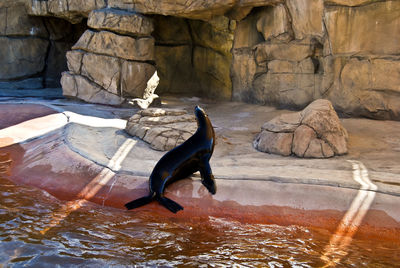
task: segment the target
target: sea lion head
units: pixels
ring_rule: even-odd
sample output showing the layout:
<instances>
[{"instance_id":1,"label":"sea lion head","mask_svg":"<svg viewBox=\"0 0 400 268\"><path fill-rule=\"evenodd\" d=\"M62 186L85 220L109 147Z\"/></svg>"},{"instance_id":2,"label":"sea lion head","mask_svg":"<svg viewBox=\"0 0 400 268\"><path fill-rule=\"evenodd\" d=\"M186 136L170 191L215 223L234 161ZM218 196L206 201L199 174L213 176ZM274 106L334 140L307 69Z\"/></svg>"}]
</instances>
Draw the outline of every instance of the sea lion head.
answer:
<instances>
[{"instance_id":1,"label":"sea lion head","mask_svg":"<svg viewBox=\"0 0 400 268\"><path fill-rule=\"evenodd\" d=\"M203 109L199 106L196 106L194 110L195 116L199 119L201 119L207 116L207 115Z\"/></svg>"},{"instance_id":2,"label":"sea lion head","mask_svg":"<svg viewBox=\"0 0 400 268\"><path fill-rule=\"evenodd\" d=\"M214 176L211 174L209 178L202 179L202 181L201 181L203 185L207 188L210 193L214 195L215 194L217 189L215 181Z\"/></svg>"}]
</instances>

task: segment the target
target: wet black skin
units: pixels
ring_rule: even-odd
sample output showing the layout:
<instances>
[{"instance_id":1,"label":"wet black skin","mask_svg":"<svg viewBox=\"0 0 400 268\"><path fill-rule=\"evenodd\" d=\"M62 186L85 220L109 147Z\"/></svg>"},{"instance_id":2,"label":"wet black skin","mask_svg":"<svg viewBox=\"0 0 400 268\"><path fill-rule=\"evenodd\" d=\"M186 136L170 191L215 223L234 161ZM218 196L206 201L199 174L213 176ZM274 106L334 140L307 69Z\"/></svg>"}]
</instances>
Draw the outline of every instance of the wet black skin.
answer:
<instances>
[{"instance_id":1,"label":"wet black skin","mask_svg":"<svg viewBox=\"0 0 400 268\"><path fill-rule=\"evenodd\" d=\"M202 184L208 189L211 194L216 194L216 186L209 162L213 152L215 144L215 134L211 123L208 117L202 108L196 105L194 112L197 120L198 128L194 135L192 136L182 144L167 152L158 162L154 168L149 180L150 195L137 199L125 204L128 210L145 205L155 199L161 204L171 211L175 213L180 210L184 210L182 206L170 199L164 197L164 190L171 183L188 177L194 173L200 170Z\"/></svg>"}]
</instances>

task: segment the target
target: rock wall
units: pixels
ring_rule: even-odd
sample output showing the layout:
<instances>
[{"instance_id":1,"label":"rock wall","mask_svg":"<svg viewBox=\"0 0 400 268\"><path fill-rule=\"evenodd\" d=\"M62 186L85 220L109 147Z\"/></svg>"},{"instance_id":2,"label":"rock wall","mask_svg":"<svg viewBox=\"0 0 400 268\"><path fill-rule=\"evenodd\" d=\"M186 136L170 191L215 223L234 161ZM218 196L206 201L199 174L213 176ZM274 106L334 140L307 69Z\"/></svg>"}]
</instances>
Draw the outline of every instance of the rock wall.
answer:
<instances>
[{"instance_id":1,"label":"rock wall","mask_svg":"<svg viewBox=\"0 0 400 268\"><path fill-rule=\"evenodd\" d=\"M245 18L238 23L233 48L232 78L234 99L263 104L272 104L281 107L302 108L317 98L328 98L337 110L343 114L353 116L363 116L380 119L393 119L400 120L400 41L400 1L378 1L360 0L356 1L322 0L287 0L272 6L255 9Z\"/></svg>"},{"instance_id":2,"label":"rock wall","mask_svg":"<svg viewBox=\"0 0 400 268\"><path fill-rule=\"evenodd\" d=\"M184 0L88 0L20 0L16 1L4 0L0 4L0 62L8 67L0 69L0 82L34 78L46 86L58 80L61 71L66 69L66 62L62 58L77 33L82 34L72 24L80 23L85 26L89 14L94 14L87 22L91 30L86 31L68 54L69 71L63 80L67 81L64 93L90 101L96 92L117 95L119 103L121 97L139 96L148 76L156 67L160 77L160 83L157 93L171 93L229 99L296 109L301 109L316 99L323 98L329 99L337 111L343 115L400 120L400 1L394 0L213 0L188 1ZM139 22L151 20L155 28L144 35L128 28L144 26ZM109 14L106 10L119 10L120 14ZM82 91L82 98L76 91L82 87ZM24 85L33 85L31 79ZM83 91L92 91L89 95Z\"/></svg>"}]
</instances>

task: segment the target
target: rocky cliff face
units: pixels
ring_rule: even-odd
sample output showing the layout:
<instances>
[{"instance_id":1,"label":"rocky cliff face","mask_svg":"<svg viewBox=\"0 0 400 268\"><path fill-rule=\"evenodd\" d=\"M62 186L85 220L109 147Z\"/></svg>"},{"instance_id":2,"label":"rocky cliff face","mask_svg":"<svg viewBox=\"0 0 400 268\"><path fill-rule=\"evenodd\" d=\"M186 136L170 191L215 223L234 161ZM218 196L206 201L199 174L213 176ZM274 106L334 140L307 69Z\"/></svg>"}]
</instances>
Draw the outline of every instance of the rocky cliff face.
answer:
<instances>
[{"instance_id":1,"label":"rocky cliff face","mask_svg":"<svg viewBox=\"0 0 400 268\"><path fill-rule=\"evenodd\" d=\"M340 113L352 116L364 116L380 119L400 119L400 1L350 0L202 0L198 1L176 0L149 1L139 0L96 0L84 1L80 0L12 1L7 0L0 3L0 81L22 81L33 78L45 86L59 80L61 70L67 70L65 56L68 60L68 71L63 77L63 89L65 94L91 101L105 99L105 103L117 104L130 97L140 97L146 81L157 68L160 79L158 93L175 93L189 95L199 95L301 109L317 98L328 98ZM85 32L76 30L90 28Z\"/></svg>"}]
</instances>

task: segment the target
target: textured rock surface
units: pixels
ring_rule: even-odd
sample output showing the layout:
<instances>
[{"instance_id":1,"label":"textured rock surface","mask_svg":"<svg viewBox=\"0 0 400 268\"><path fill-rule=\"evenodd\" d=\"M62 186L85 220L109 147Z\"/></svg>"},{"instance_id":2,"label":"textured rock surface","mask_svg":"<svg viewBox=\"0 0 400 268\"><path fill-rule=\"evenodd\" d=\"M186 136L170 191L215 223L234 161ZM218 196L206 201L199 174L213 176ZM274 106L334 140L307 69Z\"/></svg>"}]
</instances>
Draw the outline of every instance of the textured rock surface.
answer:
<instances>
[{"instance_id":1,"label":"textured rock surface","mask_svg":"<svg viewBox=\"0 0 400 268\"><path fill-rule=\"evenodd\" d=\"M100 9L106 7L106 0L45 0L47 1L39 0L33 0L31 1L25 1L27 2L29 14L39 16L52 16L61 18L69 21L72 23L79 23L83 18L88 17L88 14L93 10Z\"/></svg>"},{"instance_id":2,"label":"textured rock surface","mask_svg":"<svg viewBox=\"0 0 400 268\"><path fill-rule=\"evenodd\" d=\"M347 143L348 135L346 130L342 125L336 113L331 104L328 100L321 99L313 102L300 112L288 114L283 114L269 121L262 126L262 131L258 134L253 143L256 149L264 152L278 154L286 156L293 154L299 157L312 158L328 158L337 155L342 155L347 153Z\"/></svg>"},{"instance_id":3,"label":"textured rock surface","mask_svg":"<svg viewBox=\"0 0 400 268\"><path fill-rule=\"evenodd\" d=\"M103 104L115 105L119 105L123 103L124 99L117 95L111 93L105 90L101 87L87 78L86 77L68 72L64 72L62 77L61 82L63 89L63 95L69 97L75 97L83 100L87 102Z\"/></svg>"},{"instance_id":4,"label":"textured rock surface","mask_svg":"<svg viewBox=\"0 0 400 268\"><path fill-rule=\"evenodd\" d=\"M99 54L122 58L127 60L150 61L154 59L154 39L151 37L136 38L120 35L107 31L96 32L91 30L87 30L72 48L76 50L78 49Z\"/></svg>"},{"instance_id":5,"label":"textured rock surface","mask_svg":"<svg viewBox=\"0 0 400 268\"><path fill-rule=\"evenodd\" d=\"M114 9L109 9L105 9L95 10L90 13L87 23L89 27L96 29L103 30L108 30L119 33L124 34L136 36L150 36L153 30L153 25L152 20L144 16L137 13Z\"/></svg>"},{"instance_id":6,"label":"textured rock surface","mask_svg":"<svg viewBox=\"0 0 400 268\"><path fill-rule=\"evenodd\" d=\"M49 42L40 38L29 38L28 40L16 39L4 37L0 37L0 47L2 48L0 51L0 58L3 63L8 65L0 68L0 79L8 79L26 77L40 72L44 69L46 53Z\"/></svg>"},{"instance_id":7,"label":"textured rock surface","mask_svg":"<svg viewBox=\"0 0 400 268\"><path fill-rule=\"evenodd\" d=\"M325 20L333 54L338 54L355 53L367 55L373 54L376 55L395 55L399 53L400 47L398 40L398 34L400 34L399 14L400 10L400 3L397 1L384 1L382 2L372 3L355 8L340 6L334 6L326 8L326 13Z\"/></svg>"},{"instance_id":8,"label":"textured rock surface","mask_svg":"<svg viewBox=\"0 0 400 268\"><path fill-rule=\"evenodd\" d=\"M64 95L81 99L88 102L118 105L124 102L131 103L130 98L144 98L147 83L156 71L154 64L154 39L150 35L153 29L152 20L134 12L111 9L102 9L91 12L89 16L88 25L98 30L87 30L67 54L69 72L65 73L62 81Z\"/></svg>"},{"instance_id":9,"label":"textured rock surface","mask_svg":"<svg viewBox=\"0 0 400 268\"><path fill-rule=\"evenodd\" d=\"M150 144L150 147L156 150L165 151L170 150L181 144L195 133L197 129L197 125L195 117L192 115L187 114L186 110L172 109L149 108L145 110L140 111L129 119L125 130L131 135L139 138Z\"/></svg>"},{"instance_id":10,"label":"textured rock surface","mask_svg":"<svg viewBox=\"0 0 400 268\"><path fill-rule=\"evenodd\" d=\"M235 0L202 0L198 1L176 0L135 0L131 1L109 0L107 4L111 7L116 7L126 9L136 10L138 12L145 14L159 14L167 16L177 16L186 18L207 20L219 15L223 15L231 8L232 8L237 1Z\"/></svg>"}]
</instances>

